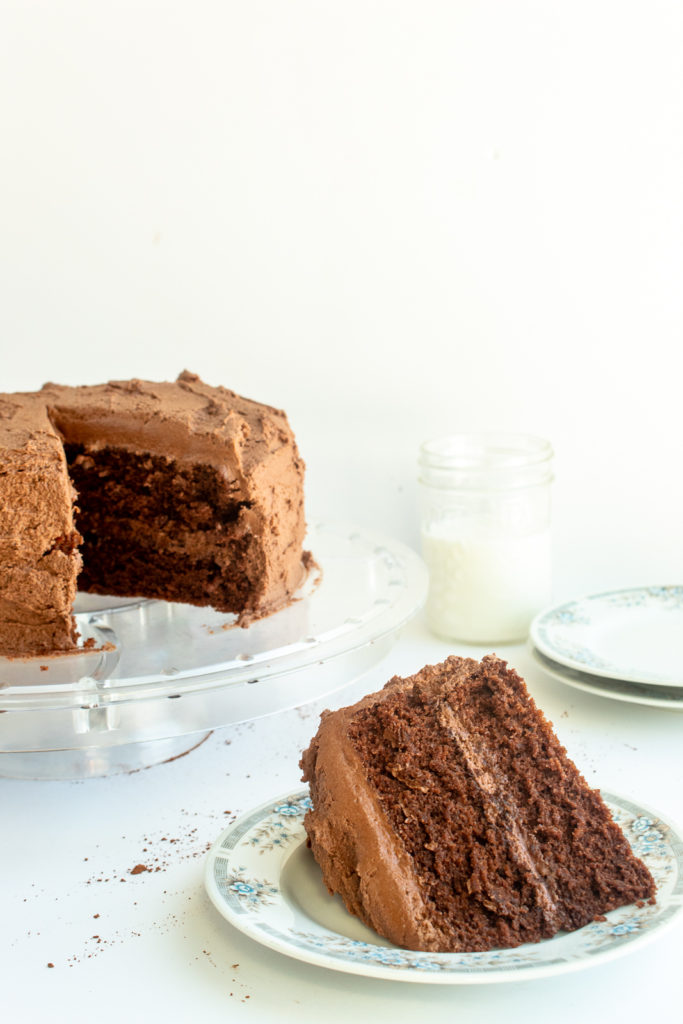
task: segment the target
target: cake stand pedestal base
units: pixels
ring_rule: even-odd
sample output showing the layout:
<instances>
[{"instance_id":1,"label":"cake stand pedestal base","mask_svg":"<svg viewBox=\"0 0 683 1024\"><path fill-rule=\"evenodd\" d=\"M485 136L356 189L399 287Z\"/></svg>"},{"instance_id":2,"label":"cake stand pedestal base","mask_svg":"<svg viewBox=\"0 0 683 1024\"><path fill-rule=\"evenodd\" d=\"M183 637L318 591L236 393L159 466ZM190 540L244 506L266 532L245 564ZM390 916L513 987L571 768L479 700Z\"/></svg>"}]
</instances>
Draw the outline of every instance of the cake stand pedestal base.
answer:
<instances>
[{"instance_id":1,"label":"cake stand pedestal base","mask_svg":"<svg viewBox=\"0 0 683 1024\"><path fill-rule=\"evenodd\" d=\"M73 780L136 772L186 755L202 744L212 734L211 730L202 733L108 747L86 747L75 749L8 752L0 752L0 776L10 778L29 780Z\"/></svg>"}]
</instances>

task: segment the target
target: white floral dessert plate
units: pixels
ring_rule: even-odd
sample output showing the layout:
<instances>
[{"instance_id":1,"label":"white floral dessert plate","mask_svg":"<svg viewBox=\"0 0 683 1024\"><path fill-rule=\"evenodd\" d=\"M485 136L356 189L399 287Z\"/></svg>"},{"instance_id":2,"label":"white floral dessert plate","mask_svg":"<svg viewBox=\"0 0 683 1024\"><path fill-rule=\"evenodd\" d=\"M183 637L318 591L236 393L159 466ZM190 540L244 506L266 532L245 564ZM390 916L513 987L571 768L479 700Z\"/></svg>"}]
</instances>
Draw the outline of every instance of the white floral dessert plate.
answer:
<instances>
[{"instance_id":1,"label":"white floral dessert plate","mask_svg":"<svg viewBox=\"0 0 683 1024\"><path fill-rule=\"evenodd\" d=\"M306 845L303 817L310 804L307 788L262 805L236 821L221 834L209 852L205 876L207 892L218 911L228 922L253 940L290 957L334 970L390 980L448 984L468 984L516 981L564 973L609 960L638 948L673 923L683 908L683 839L659 816L624 799L602 793L612 813L624 831L635 853L645 861L657 884L656 904L632 905L610 912L604 921L596 921L575 932L559 934L540 943L480 953L441 954L407 951L385 941L347 912L339 898L328 895L318 867Z\"/></svg>"},{"instance_id":2,"label":"white floral dessert plate","mask_svg":"<svg viewBox=\"0 0 683 1024\"><path fill-rule=\"evenodd\" d=\"M683 687L663 686L627 682L616 679L589 675L559 664L547 657L530 645L531 652L535 660L552 679L571 687L601 697L625 702L683 712Z\"/></svg>"},{"instance_id":3,"label":"white floral dessert plate","mask_svg":"<svg viewBox=\"0 0 683 1024\"><path fill-rule=\"evenodd\" d=\"M654 586L627 589L594 595L556 606L538 614L530 626L530 640L539 652L559 664L585 674L635 683L679 687L683 687L683 586Z\"/></svg>"}]
</instances>

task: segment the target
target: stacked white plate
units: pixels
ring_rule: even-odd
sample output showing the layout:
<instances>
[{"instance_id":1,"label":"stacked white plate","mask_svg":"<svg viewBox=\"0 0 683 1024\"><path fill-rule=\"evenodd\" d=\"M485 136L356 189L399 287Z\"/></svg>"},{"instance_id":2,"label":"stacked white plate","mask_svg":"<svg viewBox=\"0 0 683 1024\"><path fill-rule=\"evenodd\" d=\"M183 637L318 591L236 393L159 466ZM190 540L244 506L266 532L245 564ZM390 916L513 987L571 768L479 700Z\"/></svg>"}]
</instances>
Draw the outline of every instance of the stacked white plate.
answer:
<instances>
[{"instance_id":1,"label":"stacked white plate","mask_svg":"<svg viewBox=\"0 0 683 1024\"><path fill-rule=\"evenodd\" d=\"M542 612L532 622L529 639L533 655L547 673L564 684L608 698L661 707L683 710L683 586L653 586L625 589L594 595L559 605Z\"/></svg>"}]
</instances>

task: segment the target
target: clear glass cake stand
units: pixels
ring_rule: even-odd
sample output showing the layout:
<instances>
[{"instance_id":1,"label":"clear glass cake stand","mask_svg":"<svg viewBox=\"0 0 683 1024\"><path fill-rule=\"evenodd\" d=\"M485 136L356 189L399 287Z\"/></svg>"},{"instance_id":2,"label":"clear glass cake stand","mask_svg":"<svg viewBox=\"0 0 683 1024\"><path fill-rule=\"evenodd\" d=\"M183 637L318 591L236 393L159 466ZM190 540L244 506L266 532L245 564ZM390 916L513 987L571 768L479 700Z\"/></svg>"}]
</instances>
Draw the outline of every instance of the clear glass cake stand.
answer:
<instances>
[{"instance_id":1,"label":"clear glass cake stand","mask_svg":"<svg viewBox=\"0 0 683 1024\"><path fill-rule=\"evenodd\" d=\"M317 561L291 606L244 629L235 625L235 617L204 608L146 600L127 600L80 595L75 609L82 642L95 641L75 654L48 658L0 659L0 776L37 779L84 778L137 770L186 753L214 728L263 716L310 702L346 685L377 663L393 645L402 626L419 610L426 596L427 572L420 558L408 547L367 530L319 522L309 528L306 545Z\"/></svg>"}]
</instances>

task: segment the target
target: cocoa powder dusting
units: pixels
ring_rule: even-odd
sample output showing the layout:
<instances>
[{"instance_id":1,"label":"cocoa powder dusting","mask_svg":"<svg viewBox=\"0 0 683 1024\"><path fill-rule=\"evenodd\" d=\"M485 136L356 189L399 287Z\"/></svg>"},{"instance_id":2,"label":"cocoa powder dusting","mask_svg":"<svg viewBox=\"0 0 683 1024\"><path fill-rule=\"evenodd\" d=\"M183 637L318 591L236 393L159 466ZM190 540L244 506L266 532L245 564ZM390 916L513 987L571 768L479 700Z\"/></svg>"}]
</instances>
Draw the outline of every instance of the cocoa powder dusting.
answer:
<instances>
[{"instance_id":1,"label":"cocoa powder dusting","mask_svg":"<svg viewBox=\"0 0 683 1024\"><path fill-rule=\"evenodd\" d=\"M133 860L133 866L122 870L105 861L106 867L81 880L86 887L99 886L103 899L112 899L112 911L109 915L104 907L89 913L88 920L97 919L100 931L94 934L85 926L83 932L83 949L64 958L64 964L72 968L104 954L108 948L144 938L145 931L160 934L180 929L194 909L192 900L196 898L194 872L189 882L181 880L178 888L160 888L161 876L169 871L177 878L177 869L190 862L203 859L210 848L219 830L236 818L236 812L222 810L207 814L180 808L178 812L179 820L173 834L167 831L145 833L131 843L144 858ZM127 918L134 922L135 909L151 898L158 907L167 907L166 912L140 930L128 927L117 930L106 918L119 917L120 900L128 897L113 894L112 885L127 881L133 885ZM206 962L213 968L222 970L222 962L215 960L209 949L200 949L194 959ZM90 870L100 858L91 852L81 860ZM55 962L50 961L45 966L55 968ZM139 890L139 886L147 887L144 894ZM187 880L187 871L180 875ZM155 891L148 889L156 883Z\"/></svg>"}]
</instances>

